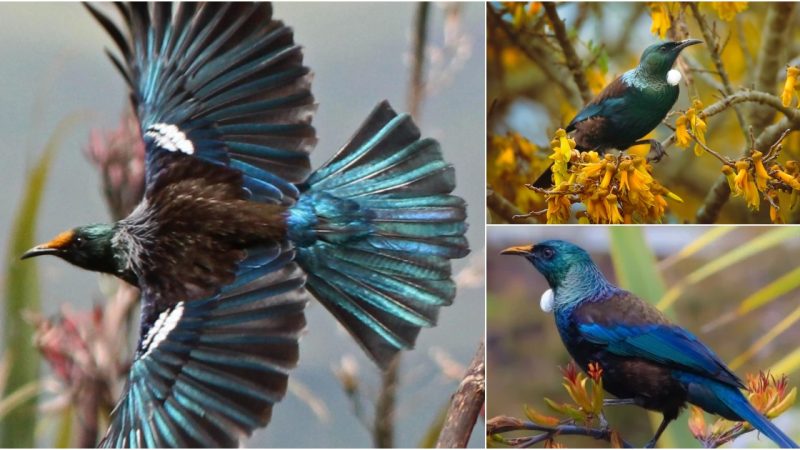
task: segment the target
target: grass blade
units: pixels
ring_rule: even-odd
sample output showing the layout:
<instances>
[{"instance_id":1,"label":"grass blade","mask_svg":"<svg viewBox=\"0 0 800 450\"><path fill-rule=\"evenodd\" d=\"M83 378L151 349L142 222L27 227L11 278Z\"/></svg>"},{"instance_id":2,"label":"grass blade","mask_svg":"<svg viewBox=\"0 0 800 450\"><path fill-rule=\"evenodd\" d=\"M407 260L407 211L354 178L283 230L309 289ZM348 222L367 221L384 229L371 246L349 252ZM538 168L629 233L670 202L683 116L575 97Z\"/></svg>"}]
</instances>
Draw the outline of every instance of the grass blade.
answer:
<instances>
[{"instance_id":1,"label":"grass blade","mask_svg":"<svg viewBox=\"0 0 800 450\"><path fill-rule=\"evenodd\" d=\"M32 348L34 329L23 317L23 310L39 311L40 305L37 265L31 261L20 262L19 256L35 244L35 234L38 212L50 166L56 151L66 133L80 116L72 114L61 121L46 143L43 153L28 175L28 183L14 221L10 237L9 253L6 257L7 281L4 295L5 321L2 339L6 346L5 354L9 362L8 377L0 398L5 398L18 393L37 380L39 375L40 359ZM35 447L36 411L34 397L26 397L24 401L14 405L14 409L0 423L0 447Z\"/></svg>"},{"instance_id":2,"label":"grass blade","mask_svg":"<svg viewBox=\"0 0 800 450\"><path fill-rule=\"evenodd\" d=\"M731 251L714 259L693 272L669 289L659 301L657 305L661 310L666 310L672 306L687 288L737 263L763 251L779 244L797 235L797 231L792 227L778 227L759 236L737 247Z\"/></svg>"}]
</instances>

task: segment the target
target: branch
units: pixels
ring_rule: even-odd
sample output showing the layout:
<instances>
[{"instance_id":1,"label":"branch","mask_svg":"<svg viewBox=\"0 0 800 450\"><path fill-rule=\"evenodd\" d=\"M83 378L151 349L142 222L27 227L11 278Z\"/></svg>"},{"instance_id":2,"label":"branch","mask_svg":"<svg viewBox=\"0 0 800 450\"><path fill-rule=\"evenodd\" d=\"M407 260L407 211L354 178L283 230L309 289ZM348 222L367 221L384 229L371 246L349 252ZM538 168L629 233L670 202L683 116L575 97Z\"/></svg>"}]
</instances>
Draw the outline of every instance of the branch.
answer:
<instances>
[{"instance_id":1,"label":"branch","mask_svg":"<svg viewBox=\"0 0 800 450\"><path fill-rule=\"evenodd\" d=\"M551 23L556 39L561 47L565 57L567 65L571 72L583 100L584 104L589 103L592 97L580 60L577 55L574 48L570 42L563 22L558 15L555 4L551 2L543 2L545 12Z\"/></svg>"},{"instance_id":2,"label":"branch","mask_svg":"<svg viewBox=\"0 0 800 450\"><path fill-rule=\"evenodd\" d=\"M759 50L759 58L755 72L754 90L765 92L772 92L775 88L778 73L781 66L781 51L785 46L788 35L789 23L793 14L794 3L774 3L769 7L764 28L764 33ZM772 120L773 116L768 109L761 107L753 107L750 111L749 121L758 135Z\"/></svg>"},{"instance_id":3,"label":"branch","mask_svg":"<svg viewBox=\"0 0 800 450\"><path fill-rule=\"evenodd\" d=\"M414 29L414 36L412 44L413 50L413 54L411 76L408 98L408 110L410 115L419 121L419 111L424 91L424 77L425 49L427 37L427 25L430 7L430 2L420 2L417 6L415 14Z\"/></svg>"},{"instance_id":4,"label":"branch","mask_svg":"<svg viewBox=\"0 0 800 450\"><path fill-rule=\"evenodd\" d=\"M499 194L494 191L491 187L487 186L487 199L486 197L487 208L502 218L508 223L517 223L522 222L532 224L537 224L540 222L527 218L514 220L514 216L524 216L523 212L510 202Z\"/></svg>"},{"instance_id":5,"label":"branch","mask_svg":"<svg viewBox=\"0 0 800 450\"><path fill-rule=\"evenodd\" d=\"M696 217L697 223L705 224L714 223L717 221L721 209L730 197L730 189L725 175L720 175L716 180L706 197L703 204L698 210ZM756 140L754 145L755 149L764 148L779 139L785 137L786 130L792 128L796 129L800 128L800 120L791 121L788 117L781 120L781 121L766 128ZM770 94L757 93L763 95L768 95Z\"/></svg>"},{"instance_id":6,"label":"branch","mask_svg":"<svg viewBox=\"0 0 800 450\"><path fill-rule=\"evenodd\" d=\"M742 90L726 97L703 109L702 114L706 117L714 116L739 103L748 102L757 103L774 109L784 114L789 121L800 127L800 109L791 108L783 106L780 98L772 94L761 92L754 90Z\"/></svg>"},{"instance_id":7,"label":"branch","mask_svg":"<svg viewBox=\"0 0 800 450\"><path fill-rule=\"evenodd\" d=\"M613 431L608 428L593 428L575 425L567 423L557 425L552 427L537 424L530 421L524 421L508 416L497 416L487 421L487 436L521 430L538 431L543 433L533 436L513 439L511 443L514 447L521 448L526 448L557 436L571 435L576 436L585 436L611 443ZM631 444L627 442L620 437L619 439L624 448L634 448Z\"/></svg>"},{"instance_id":8,"label":"branch","mask_svg":"<svg viewBox=\"0 0 800 450\"><path fill-rule=\"evenodd\" d=\"M402 354L398 353L382 375L382 387L376 403L373 430L373 437L374 443L377 448L389 448L393 447L394 441L394 422L399 366L401 355Z\"/></svg>"},{"instance_id":9,"label":"branch","mask_svg":"<svg viewBox=\"0 0 800 450\"><path fill-rule=\"evenodd\" d=\"M507 35L512 44L517 48L542 70L543 74L551 81L560 87L569 99L577 101L577 96L575 90L573 89L564 82L563 77L553 71L552 63L542 60L548 56L537 53L538 49L532 48L522 42L517 35L499 15L490 3L487 7L488 15L503 32Z\"/></svg>"},{"instance_id":10,"label":"branch","mask_svg":"<svg viewBox=\"0 0 800 450\"><path fill-rule=\"evenodd\" d=\"M466 448L469 438L476 423L485 399L485 348L483 342L481 342L464 378L461 382L458 389L453 396L445 421L436 446L438 448Z\"/></svg>"},{"instance_id":11,"label":"branch","mask_svg":"<svg viewBox=\"0 0 800 450\"><path fill-rule=\"evenodd\" d=\"M723 87L722 92L726 95L732 95L733 91L728 74L724 66L721 58L720 51L717 40L711 31L705 20L704 16L700 12L697 3L693 2L689 5L706 42L706 46L716 67L719 76L722 82ZM747 125L741 112L738 108L734 107L741 129L745 137L747 137Z\"/></svg>"}]
</instances>

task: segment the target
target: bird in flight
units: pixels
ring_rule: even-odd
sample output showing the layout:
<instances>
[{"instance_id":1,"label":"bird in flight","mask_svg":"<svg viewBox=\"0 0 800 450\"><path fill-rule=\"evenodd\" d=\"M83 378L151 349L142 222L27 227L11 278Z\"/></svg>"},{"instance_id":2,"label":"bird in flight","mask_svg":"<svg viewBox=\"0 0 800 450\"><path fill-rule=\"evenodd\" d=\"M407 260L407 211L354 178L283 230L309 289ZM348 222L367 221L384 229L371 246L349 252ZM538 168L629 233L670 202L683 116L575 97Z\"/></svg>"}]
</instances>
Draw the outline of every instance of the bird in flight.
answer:
<instances>
[{"instance_id":1,"label":"bird in flight","mask_svg":"<svg viewBox=\"0 0 800 450\"><path fill-rule=\"evenodd\" d=\"M51 254L82 268L114 275L142 290L140 335L124 393L114 411L102 447L231 447L269 421L273 405L286 394L288 373L298 362L298 339L305 325L304 307L311 296L324 305L380 367L385 368L400 350L412 348L421 327L435 326L439 309L452 303L455 293L450 260L467 255L465 200L451 194L455 186L454 168L443 160L438 142L423 137L408 115L396 113L385 101L379 104L347 143L326 163L312 173L308 155L317 141L311 121L315 109L310 70L303 65L303 54L290 28L274 18L270 3L188 3L116 4L121 26L95 6L86 5L90 13L108 33L118 49L108 55L127 83L146 149L144 199L129 216L113 224L95 224L73 228L23 254L23 258Z\"/></svg>"}]
</instances>

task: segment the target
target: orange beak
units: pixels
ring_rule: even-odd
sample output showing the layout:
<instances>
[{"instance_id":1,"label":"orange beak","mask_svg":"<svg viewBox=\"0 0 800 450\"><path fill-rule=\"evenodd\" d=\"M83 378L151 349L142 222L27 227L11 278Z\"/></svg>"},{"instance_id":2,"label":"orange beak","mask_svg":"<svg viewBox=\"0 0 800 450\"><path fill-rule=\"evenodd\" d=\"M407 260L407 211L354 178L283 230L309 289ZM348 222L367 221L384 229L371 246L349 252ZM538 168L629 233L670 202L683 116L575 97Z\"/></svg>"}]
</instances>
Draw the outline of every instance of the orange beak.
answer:
<instances>
[{"instance_id":1,"label":"orange beak","mask_svg":"<svg viewBox=\"0 0 800 450\"><path fill-rule=\"evenodd\" d=\"M71 242L74 236L74 232L71 230L62 232L50 241L46 243L38 245L25 252L20 258L23 259L44 255L49 255L56 254L67 245Z\"/></svg>"},{"instance_id":2,"label":"orange beak","mask_svg":"<svg viewBox=\"0 0 800 450\"><path fill-rule=\"evenodd\" d=\"M507 248L502 251L501 250L501 254L508 255L520 255L525 256L530 254L533 250L533 245L524 245L522 246L516 246Z\"/></svg>"}]
</instances>

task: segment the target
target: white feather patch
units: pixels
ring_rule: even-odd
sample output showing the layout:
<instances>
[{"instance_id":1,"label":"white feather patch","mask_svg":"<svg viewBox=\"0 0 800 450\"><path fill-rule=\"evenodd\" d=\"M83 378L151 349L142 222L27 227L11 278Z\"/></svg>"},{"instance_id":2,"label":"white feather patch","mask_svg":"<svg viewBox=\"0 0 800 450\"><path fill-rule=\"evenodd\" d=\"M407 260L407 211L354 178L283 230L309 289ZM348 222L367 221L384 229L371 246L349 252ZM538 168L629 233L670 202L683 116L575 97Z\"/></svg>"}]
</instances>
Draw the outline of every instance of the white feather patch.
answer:
<instances>
[{"instance_id":1,"label":"white feather patch","mask_svg":"<svg viewBox=\"0 0 800 450\"><path fill-rule=\"evenodd\" d=\"M162 123L158 123L149 127L145 133L145 137L151 137L159 147L172 152L179 151L183 153L190 154L194 154L194 147L192 142L186 137L185 133L181 132L177 126L170 124Z\"/></svg>"},{"instance_id":2,"label":"white feather patch","mask_svg":"<svg viewBox=\"0 0 800 450\"><path fill-rule=\"evenodd\" d=\"M540 300L540 306L542 310L547 313L551 312L553 310L554 298L554 294L552 290L553 289L549 289L543 293Z\"/></svg>"},{"instance_id":3,"label":"white feather patch","mask_svg":"<svg viewBox=\"0 0 800 450\"><path fill-rule=\"evenodd\" d=\"M667 76L667 83L672 86L677 86L680 82L682 77L680 71L676 69L672 69L668 71Z\"/></svg>"},{"instance_id":4,"label":"white feather patch","mask_svg":"<svg viewBox=\"0 0 800 450\"><path fill-rule=\"evenodd\" d=\"M149 330L143 342L143 346L146 356L162 342L177 325L181 318L184 310L184 302L179 302L171 309L166 310L161 313L154 324Z\"/></svg>"}]
</instances>

